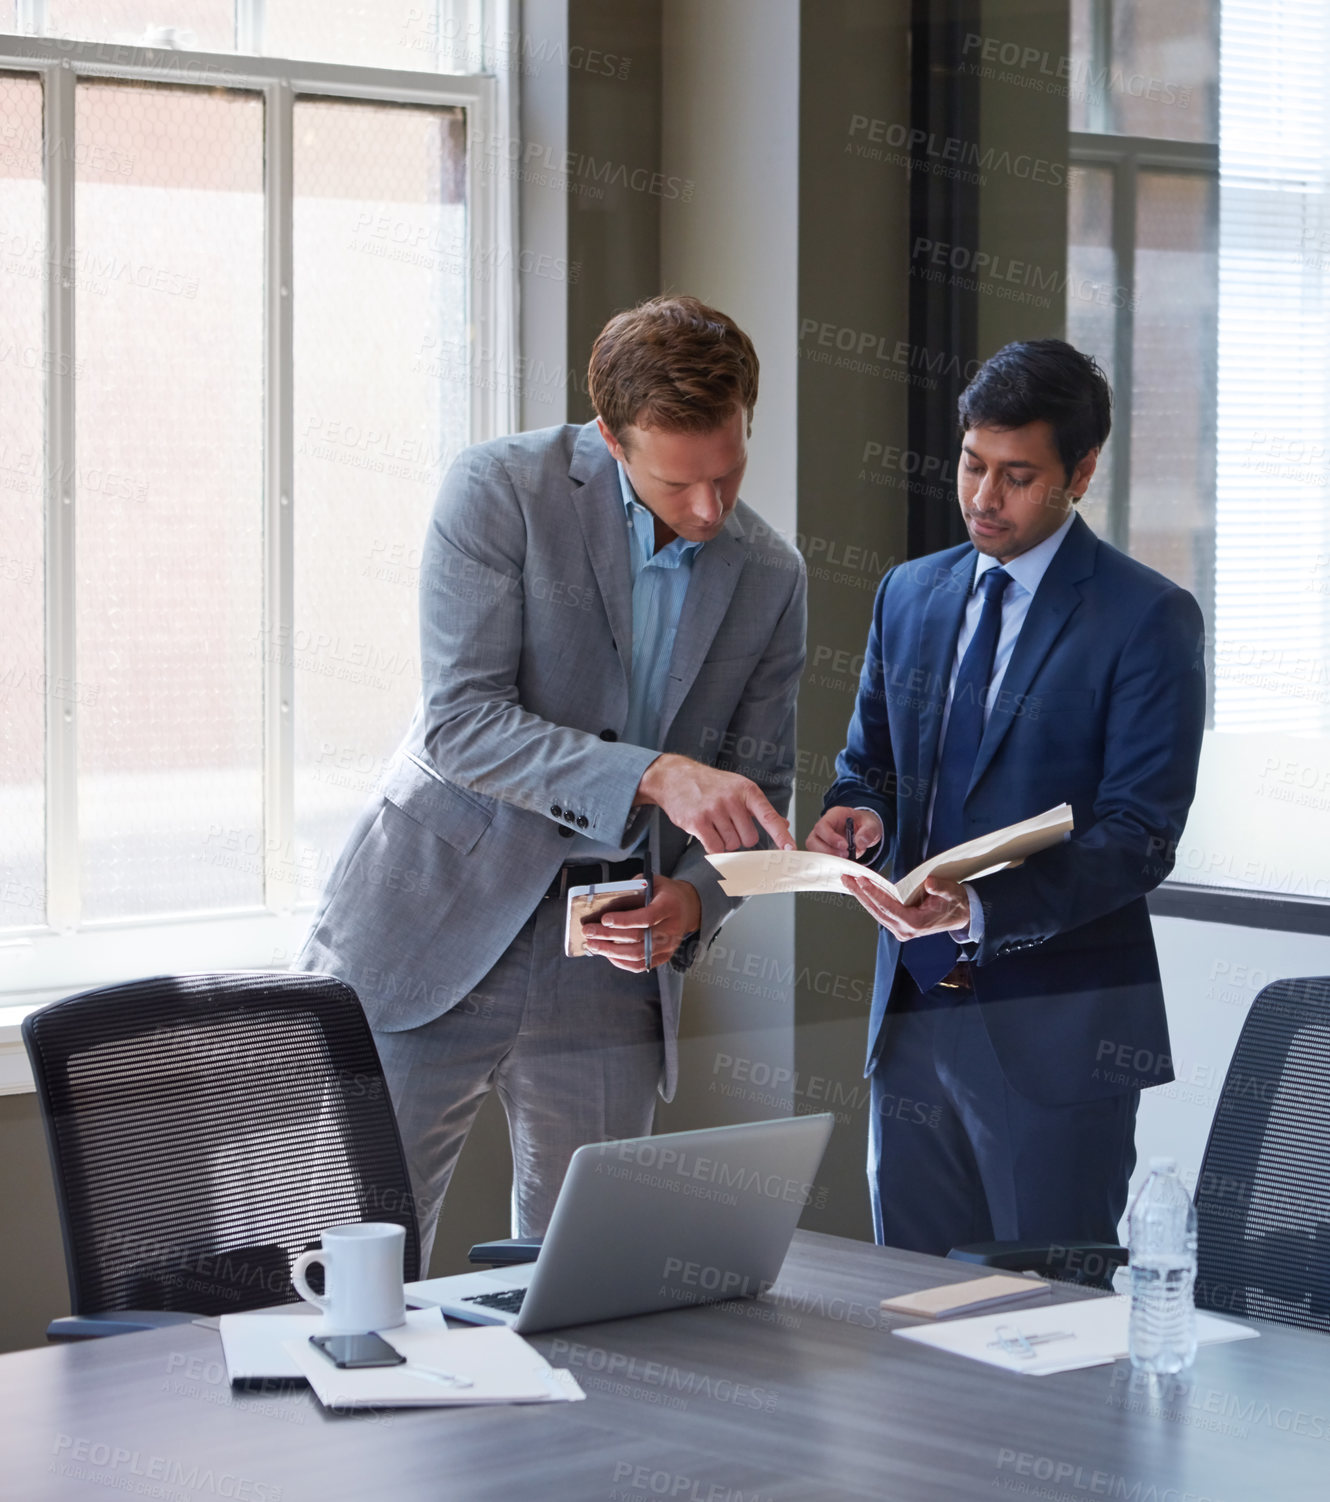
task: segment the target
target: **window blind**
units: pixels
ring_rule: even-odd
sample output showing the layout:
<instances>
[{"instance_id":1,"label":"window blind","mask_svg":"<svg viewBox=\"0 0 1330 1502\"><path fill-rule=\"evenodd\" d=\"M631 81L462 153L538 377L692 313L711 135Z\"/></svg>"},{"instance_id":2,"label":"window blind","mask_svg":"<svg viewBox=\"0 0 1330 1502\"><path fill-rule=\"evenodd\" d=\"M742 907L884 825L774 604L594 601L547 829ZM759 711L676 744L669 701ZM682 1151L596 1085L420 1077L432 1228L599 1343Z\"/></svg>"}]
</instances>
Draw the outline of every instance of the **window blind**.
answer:
<instances>
[{"instance_id":1,"label":"window blind","mask_svg":"<svg viewBox=\"0 0 1330 1502\"><path fill-rule=\"evenodd\" d=\"M1330 329L1330 117L1324 81L1330 74L1330 10L1322 0L1223 0L1221 21L1219 297L1214 720L1215 731L1321 735L1330 730Z\"/></svg>"}]
</instances>

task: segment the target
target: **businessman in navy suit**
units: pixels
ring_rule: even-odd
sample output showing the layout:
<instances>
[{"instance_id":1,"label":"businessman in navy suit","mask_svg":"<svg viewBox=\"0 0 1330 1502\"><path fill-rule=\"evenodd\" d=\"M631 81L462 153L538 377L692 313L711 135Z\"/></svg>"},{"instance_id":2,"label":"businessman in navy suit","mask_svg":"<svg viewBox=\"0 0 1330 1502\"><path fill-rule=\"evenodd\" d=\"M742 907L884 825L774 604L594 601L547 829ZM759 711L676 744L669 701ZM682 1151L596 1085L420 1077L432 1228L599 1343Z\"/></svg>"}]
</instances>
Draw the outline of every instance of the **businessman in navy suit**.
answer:
<instances>
[{"instance_id":1,"label":"businessman in navy suit","mask_svg":"<svg viewBox=\"0 0 1330 1502\"><path fill-rule=\"evenodd\" d=\"M959 500L970 543L890 569L877 593L855 710L809 849L846 855L845 821L852 820L859 854L886 875L898 878L932 853L1066 802L1074 809L1075 833L1020 865L966 884L930 879L924 899L907 909L855 877L845 882L880 925L867 1061L872 1087L869 1174L878 1241L941 1255L957 1244L986 1240L1115 1239L1135 1158L1134 1129L1140 1090L1173 1079L1164 999L1145 895L1168 874L1194 791L1205 713L1204 622L1191 594L1099 539L1076 513L1110 428L1110 389L1095 362L1057 339L1007 345L982 367L960 399Z\"/></svg>"}]
</instances>

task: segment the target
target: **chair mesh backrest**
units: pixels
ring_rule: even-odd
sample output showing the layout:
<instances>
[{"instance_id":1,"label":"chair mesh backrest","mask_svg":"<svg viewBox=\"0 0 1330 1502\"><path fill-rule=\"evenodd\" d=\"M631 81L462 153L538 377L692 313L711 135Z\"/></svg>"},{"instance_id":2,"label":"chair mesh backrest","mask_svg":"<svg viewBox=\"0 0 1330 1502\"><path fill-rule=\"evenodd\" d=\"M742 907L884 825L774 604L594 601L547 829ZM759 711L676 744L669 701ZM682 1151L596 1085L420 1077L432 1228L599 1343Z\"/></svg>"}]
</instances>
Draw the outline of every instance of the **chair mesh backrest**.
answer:
<instances>
[{"instance_id":1,"label":"chair mesh backrest","mask_svg":"<svg viewBox=\"0 0 1330 1502\"><path fill-rule=\"evenodd\" d=\"M1197 1304L1204 1308L1330 1331L1330 977L1282 980L1265 987L1254 1000L1236 1048L1215 1115L1197 1187L1198 1237Z\"/></svg>"},{"instance_id":2,"label":"chair mesh backrest","mask_svg":"<svg viewBox=\"0 0 1330 1502\"><path fill-rule=\"evenodd\" d=\"M73 1312L82 1314L132 1308L219 1314L292 1301L289 1266L332 1225L368 1220L399 1223L406 1229L405 1276L419 1276L419 1238L398 1129L373 1040L355 992L330 977L286 972L163 977L104 988L57 1002L27 1017L22 1029L43 1109L64 1236Z\"/></svg>"}]
</instances>

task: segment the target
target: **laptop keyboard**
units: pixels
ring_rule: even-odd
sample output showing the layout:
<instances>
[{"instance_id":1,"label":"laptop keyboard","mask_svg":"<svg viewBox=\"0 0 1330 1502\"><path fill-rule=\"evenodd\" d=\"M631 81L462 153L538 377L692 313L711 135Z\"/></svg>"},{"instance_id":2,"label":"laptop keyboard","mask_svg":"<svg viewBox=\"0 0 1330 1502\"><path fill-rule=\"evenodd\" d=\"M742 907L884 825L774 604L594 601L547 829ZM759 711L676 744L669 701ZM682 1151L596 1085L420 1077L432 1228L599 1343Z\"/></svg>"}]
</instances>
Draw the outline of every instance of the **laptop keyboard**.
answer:
<instances>
[{"instance_id":1,"label":"laptop keyboard","mask_svg":"<svg viewBox=\"0 0 1330 1502\"><path fill-rule=\"evenodd\" d=\"M472 1302L507 1313L515 1314L519 1312L527 1291L527 1287L518 1287L485 1294L465 1296L462 1302Z\"/></svg>"}]
</instances>

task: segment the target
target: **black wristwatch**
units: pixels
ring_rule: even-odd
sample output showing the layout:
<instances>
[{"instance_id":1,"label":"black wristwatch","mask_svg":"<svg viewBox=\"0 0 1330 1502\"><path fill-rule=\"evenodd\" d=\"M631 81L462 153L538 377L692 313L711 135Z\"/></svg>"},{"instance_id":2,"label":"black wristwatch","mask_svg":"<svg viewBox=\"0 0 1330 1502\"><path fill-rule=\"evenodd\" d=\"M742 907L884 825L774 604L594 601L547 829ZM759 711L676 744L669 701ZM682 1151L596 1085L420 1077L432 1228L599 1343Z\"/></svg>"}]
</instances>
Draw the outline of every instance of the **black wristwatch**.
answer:
<instances>
[{"instance_id":1,"label":"black wristwatch","mask_svg":"<svg viewBox=\"0 0 1330 1502\"><path fill-rule=\"evenodd\" d=\"M681 972L687 971L695 961L700 935L700 930L694 930L684 935L671 957L669 963L671 967Z\"/></svg>"}]
</instances>

